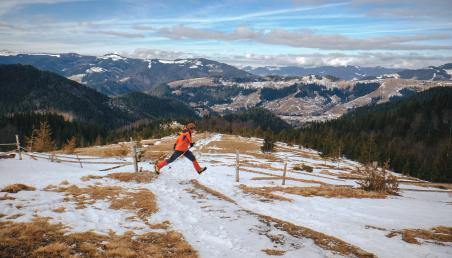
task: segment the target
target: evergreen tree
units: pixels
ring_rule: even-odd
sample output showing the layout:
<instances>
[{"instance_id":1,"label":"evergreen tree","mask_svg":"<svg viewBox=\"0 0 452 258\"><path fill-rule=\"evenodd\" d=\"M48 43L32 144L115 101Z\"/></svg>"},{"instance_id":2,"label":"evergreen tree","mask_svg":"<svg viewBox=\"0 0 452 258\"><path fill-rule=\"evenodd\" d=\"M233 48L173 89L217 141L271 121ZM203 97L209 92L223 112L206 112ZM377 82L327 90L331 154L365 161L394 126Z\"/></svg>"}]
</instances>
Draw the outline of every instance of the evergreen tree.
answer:
<instances>
[{"instance_id":1,"label":"evergreen tree","mask_svg":"<svg viewBox=\"0 0 452 258\"><path fill-rule=\"evenodd\" d=\"M264 142L261 148L262 152L267 153L269 153L274 151L274 144L273 140L269 137L265 137L264 140Z\"/></svg>"}]
</instances>

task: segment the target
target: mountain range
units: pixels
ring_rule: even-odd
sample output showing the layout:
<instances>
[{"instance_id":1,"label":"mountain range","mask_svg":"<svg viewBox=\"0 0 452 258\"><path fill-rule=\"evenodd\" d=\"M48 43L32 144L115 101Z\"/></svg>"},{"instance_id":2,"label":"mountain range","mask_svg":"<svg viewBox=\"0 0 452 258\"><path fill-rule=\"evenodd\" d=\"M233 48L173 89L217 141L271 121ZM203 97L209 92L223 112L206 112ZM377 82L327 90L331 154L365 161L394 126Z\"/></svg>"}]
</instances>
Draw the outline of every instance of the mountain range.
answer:
<instances>
[{"instance_id":1,"label":"mountain range","mask_svg":"<svg viewBox=\"0 0 452 258\"><path fill-rule=\"evenodd\" d=\"M145 60L141 59L128 58L115 54L107 54L99 57L93 56L86 56L73 53L63 54L19 54L3 53L0 57L0 64L17 64L32 65L39 69L53 72L93 88L102 93L112 96L132 92L151 92L155 86L161 83L191 78L204 77L250 78L257 77L244 71L232 66L203 58L170 60L154 59Z\"/></svg>"},{"instance_id":2,"label":"mountain range","mask_svg":"<svg viewBox=\"0 0 452 258\"><path fill-rule=\"evenodd\" d=\"M257 67L244 67L244 70L250 73L261 76L277 75L280 76L297 76L316 75L323 76L328 75L333 76L339 79L348 80L365 80L389 77L405 79L426 80L452 80L452 62L438 67L432 66L420 69L405 69L395 68L373 67L347 66L324 66L307 68L296 66L287 66L277 67L273 66Z\"/></svg>"},{"instance_id":3,"label":"mountain range","mask_svg":"<svg viewBox=\"0 0 452 258\"><path fill-rule=\"evenodd\" d=\"M165 113L163 107L171 111L176 111L178 106L185 107L177 112L193 115L193 108L199 115L225 114L249 108L258 107L268 109L290 123L297 125L310 121L325 120L338 117L357 107L385 102L438 86L452 86L450 79L452 64L413 70L404 70L379 67L359 67L355 66L306 68L301 67L249 69L242 70L233 66L202 58L168 60L156 59L147 60L128 58L115 54L109 54L99 57L74 54L24 54L2 53L0 57L0 64L29 64L41 70L53 72L61 76L58 80L66 79L63 84L83 85L99 92L98 100L89 102L89 98L79 97L90 103L108 103L91 114L83 114L87 121L97 117L107 117L100 114L107 108L114 108L117 115L107 120L119 125L141 118L157 118L163 114L169 118L173 118L178 114L169 112ZM32 100L35 110L45 102L39 97ZM57 93L53 93L47 97L60 99ZM362 79L342 80L358 75ZM320 75L311 75L297 76L304 73L317 73ZM278 75L267 75L265 71L279 73ZM60 111L61 107L54 107Z\"/></svg>"},{"instance_id":4,"label":"mountain range","mask_svg":"<svg viewBox=\"0 0 452 258\"><path fill-rule=\"evenodd\" d=\"M51 112L61 115L70 121L75 120L108 127L117 127L125 125L144 119L153 120L165 118L174 119L182 117L196 117L194 110L183 103L174 99L161 98L138 92L131 93L116 97L109 97L86 86L51 72L39 70L32 66L17 64L13 65L0 65L0 89L2 93L0 97L0 115L6 115L14 113L22 113L33 112L42 113Z\"/></svg>"}]
</instances>

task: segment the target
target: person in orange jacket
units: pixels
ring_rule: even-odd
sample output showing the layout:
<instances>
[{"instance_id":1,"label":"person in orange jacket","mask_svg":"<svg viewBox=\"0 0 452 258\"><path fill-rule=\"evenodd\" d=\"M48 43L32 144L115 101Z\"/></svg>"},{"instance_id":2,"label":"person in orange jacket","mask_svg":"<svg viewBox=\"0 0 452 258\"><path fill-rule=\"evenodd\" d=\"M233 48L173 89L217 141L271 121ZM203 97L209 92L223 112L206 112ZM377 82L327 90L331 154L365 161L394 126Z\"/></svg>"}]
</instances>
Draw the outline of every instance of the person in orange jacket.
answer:
<instances>
[{"instance_id":1,"label":"person in orange jacket","mask_svg":"<svg viewBox=\"0 0 452 258\"><path fill-rule=\"evenodd\" d=\"M183 130L179 135L174 146L174 152L170 158L156 163L154 167L157 174L160 174L160 170L165 166L175 161L179 156L183 155L191 161L192 161L194 167L196 171L200 174L206 170L206 167L201 168L193 153L188 149L194 145L194 142L192 142L192 134L195 127L195 123L190 123L185 126Z\"/></svg>"}]
</instances>

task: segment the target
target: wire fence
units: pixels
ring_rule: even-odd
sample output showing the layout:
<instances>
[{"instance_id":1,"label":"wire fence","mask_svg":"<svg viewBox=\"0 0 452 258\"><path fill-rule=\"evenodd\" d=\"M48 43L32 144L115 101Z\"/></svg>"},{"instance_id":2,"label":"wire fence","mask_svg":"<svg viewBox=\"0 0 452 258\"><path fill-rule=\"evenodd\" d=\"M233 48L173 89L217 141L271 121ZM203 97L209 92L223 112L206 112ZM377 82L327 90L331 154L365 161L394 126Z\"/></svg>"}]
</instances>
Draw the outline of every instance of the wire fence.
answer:
<instances>
[{"instance_id":1,"label":"wire fence","mask_svg":"<svg viewBox=\"0 0 452 258\"><path fill-rule=\"evenodd\" d=\"M131 138L132 148L132 161L105 161L106 157L79 157L77 153L75 157L74 156L52 153L47 153L34 152L29 149L27 149L20 145L19 138L16 134L16 143L1 143L0 146L16 146L16 151L19 155L19 159L22 160L22 155L25 155L31 158L36 160L37 158L44 159L48 160L52 162L65 163L78 163L83 169L83 164L93 164L116 165L120 165L116 167L120 167L128 165L134 165L135 172L138 172L138 164L139 162L137 156L137 144ZM111 169L110 167L106 170Z\"/></svg>"}]
</instances>

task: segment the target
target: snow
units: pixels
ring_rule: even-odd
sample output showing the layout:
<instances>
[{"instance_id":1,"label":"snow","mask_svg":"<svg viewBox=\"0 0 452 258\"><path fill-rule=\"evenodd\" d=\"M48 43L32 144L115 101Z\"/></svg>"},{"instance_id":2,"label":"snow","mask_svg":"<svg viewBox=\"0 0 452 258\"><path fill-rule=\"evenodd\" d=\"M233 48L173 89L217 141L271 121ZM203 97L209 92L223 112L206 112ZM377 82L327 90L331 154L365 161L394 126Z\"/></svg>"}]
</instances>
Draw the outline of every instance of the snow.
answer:
<instances>
[{"instance_id":1,"label":"snow","mask_svg":"<svg viewBox=\"0 0 452 258\"><path fill-rule=\"evenodd\" d=\"M89 73L99 73L107 71L106 69L99 67L92 67L88 69L84 72Z\"/></svg>"},{"instance_id":2,"label":"snow","mask_svg":"<svg viewBox=\"0 0 452 258\"><path fill-rule=\"evenodd\" d=\"M391 238L386 237L390 230L413 228L427 229L441 225L452 226L452 196L446 192L428 192L402 191L400 196L395 196L384 199L372 199L307 197L283 193L274 193L294 200L290 202L281 201L263 202L258 197L242 192L238 185L261 186L281 185L281 180L252 180L257 174L241 171L239 184L235 182L235 153L225 153L215 146L207 147L209 151L202 151L210 143L225 139L222 134L213 134L208 137L197 141L193 151L202 166L207 165L209 169L202 175L196 174L190 161L182 158L162 169L162 174L149 184L128 183L105 179L84 182L79 178L86 175L104 175L115 171L128 172L133 171L133 166L127 166L106 172L97 171L110 166L85 164L83 169L76 163L55 163L44 160L32 160L27 157L22 160L0 160L0 188L13 183L24 183L37 187L36 191L11 194L16 200L0 201L0 213L8 215L19 213L26 214L13 221L30 221L34 214L52 217L51 223L63 222L74 231L92 230L106 234L111 229L118 233L130 230L140 233L150 230L142 222L125 220L134 213L126 210L111 210L107 201L99 201L82 209L76 209L72 202L63 202L64 197L62 193L43 191L44 187L50 184L58 185L63 179L82 187L98 182L107 185L116 185L132 190L143 187L150 190L156 195L159 211L149 218L151 224L169 220L172 228L182 233L187 241L198 251L201 257L247 257L267 257L261 250L266 248L287 250L284 257L341 257L340 255L320 248L311 239L294 237L285 232L259 220L257 216L246 211L267 215L330 235L357 246L380 257L452 257L452 244L442 246L427 242L417 245L406 243L398 236ZM336 166L336 163L318 158L313 150L277 143L282 150L274 153L274 157L287 158L289 168L302 162L313 167ZM340 168L315 168L311 174L305 174L288 172L288 176L302 179L322 181L326 183L355 186L354 180L338 180L334 176L321 174L322 169L334 173L344 173ZM275 161L270 161L247 154L241 154L241 159L246 159L256 166L252 170L281 175L283 163ZM237 204L225 201L193 186L191 179L196 179L201 183L233 199ZM288 180L286 186L314 186L319 185ZM341 167L352 167L359 164L351 160L341 159ZM262 139L241 137L239 141L262 144ZM275 243L268 238L269 234L283 237L285 243ZM166 141L172 141L174 137L164 137L153 144L160 145ZM51 210L62 206L67 209L64 213L56 213ZM142 162L139 166L151 171L152 164ZM279 170L256 167L260 164L271 165ZM386 231L369 228L365 226L384 227ZM411 185L402 185L402 188L418 189ZM12 204L24 204L24 208L18 209ZM300 152L312 154L308 157L300 156ZM116 157L103 160L120 161Z\"/></svg>"},{"instance_id":3,"label":"snow","mask_svg":"<svg viewBox=\"0 0 452 258\"><path fill-rule=\"evenodd\" d=\"M55 54L41 53L33 53L28 55L44 56L48 56L60 58L60 55L59 54Z\"/></svg>"},{"instance_id":4,"label":"snow","mask_svg":"<svg viewBox=\"0 0 452 258\"><path fill-rule=\"evenodd\" d=\"M0 56L14 56L18 55L17 53L7 50L0 50Z\"/></svg>"},{"instance_id":5,"label":"snow","mask_svg":"<svg viewBox=\"0 0 452 258\"><path fill-rule=\"evenodd\" d=\"M127 60L127 58L122 56L121 55L112 53L113 54L108 54L98 57L98 59L110 59L114 61L123 60Z\"/></svg>"}]
</instances>

